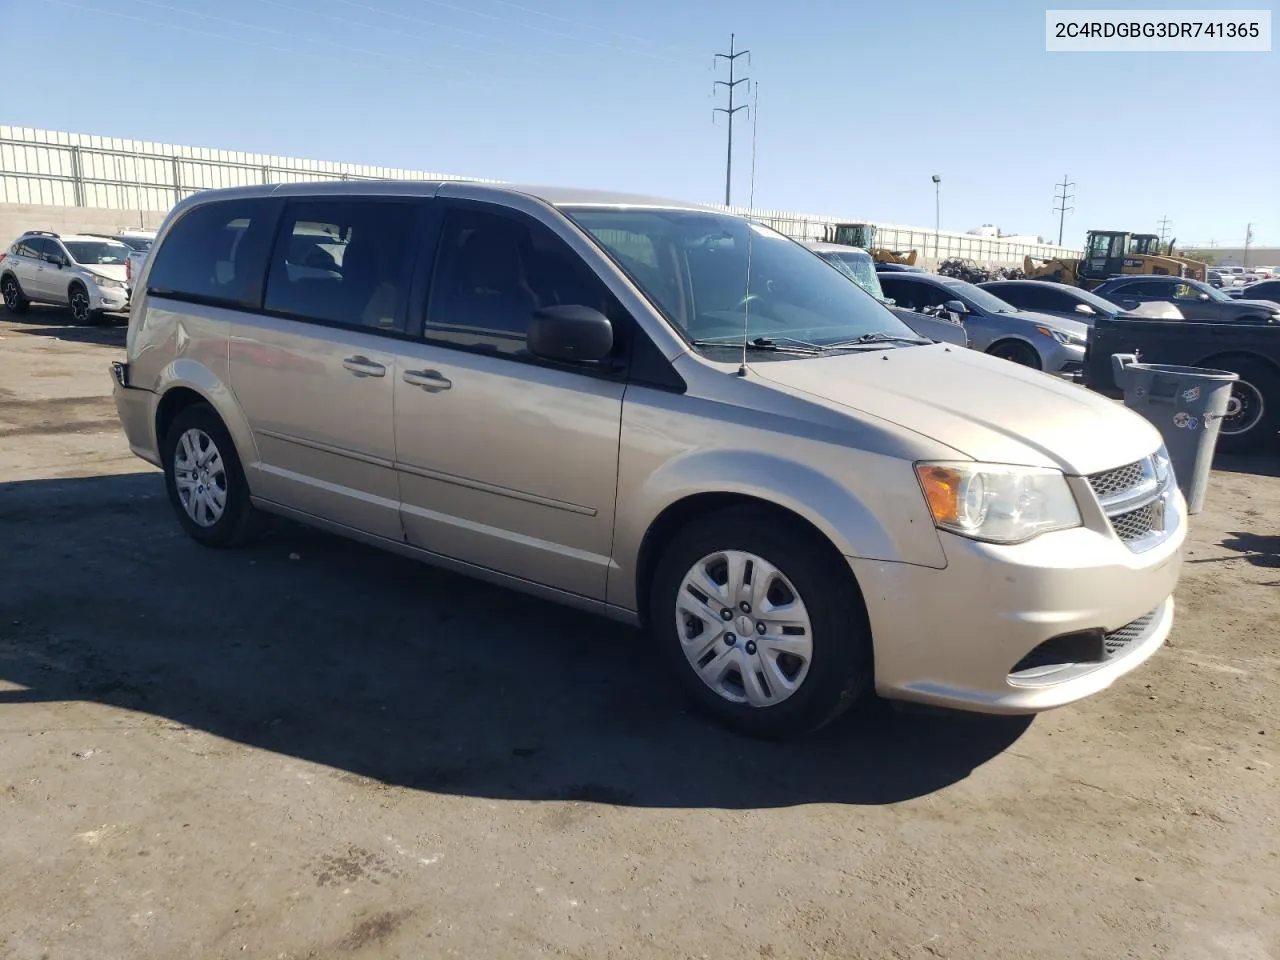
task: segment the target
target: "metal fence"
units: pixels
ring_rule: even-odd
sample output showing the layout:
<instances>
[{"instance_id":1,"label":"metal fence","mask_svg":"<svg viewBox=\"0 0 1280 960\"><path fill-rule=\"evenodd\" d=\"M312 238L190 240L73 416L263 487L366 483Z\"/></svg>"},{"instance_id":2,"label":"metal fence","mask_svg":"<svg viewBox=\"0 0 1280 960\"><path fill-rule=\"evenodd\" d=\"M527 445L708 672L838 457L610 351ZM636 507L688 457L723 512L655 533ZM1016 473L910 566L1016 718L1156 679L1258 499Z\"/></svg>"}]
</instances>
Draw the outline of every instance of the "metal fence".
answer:
<instances>
[{"instance_id":1,"label":"metal fence","mask_svg":"<svg viewBox=\"0 0 1280 960\"><path fill-rule=\"evenodd\" d=\"M335 180L462 180L500 182L473 177L328 161L319 161L8 126L0 126L0 203L100 208L127 211L165 211L184 197L206 189L285 182ZM916 250L925 263L959 256L987 263L1020 264L1026 254L1034 257L1079 256L1079 250L876 222L879 246L896 250ZM822 239L826 225L858 219L732 207L733 212L752 216L797 239Z\"/></svg>"}]
</instances>

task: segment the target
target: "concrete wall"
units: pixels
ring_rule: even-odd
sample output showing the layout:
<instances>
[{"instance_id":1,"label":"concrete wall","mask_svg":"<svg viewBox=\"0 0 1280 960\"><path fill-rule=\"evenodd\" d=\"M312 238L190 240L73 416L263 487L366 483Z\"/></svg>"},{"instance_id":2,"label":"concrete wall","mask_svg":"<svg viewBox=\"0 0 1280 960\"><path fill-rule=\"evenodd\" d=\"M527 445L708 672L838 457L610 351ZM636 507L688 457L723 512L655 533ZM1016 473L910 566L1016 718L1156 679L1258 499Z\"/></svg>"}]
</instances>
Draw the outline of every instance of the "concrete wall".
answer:
<instances>
[{"instance_id":1,"label":"concrete wall","mask_svg":"<svg viewBox=\"0 0 1280 960\"><path fill-rule=\"evenodd\" d=\"M124 229L153 229L159 226L165 216L164 212L47 205L0 204L0 248L7 249L14 239L26 230L35 229L49 230L62 234L81 232L112 233Z\"/></svg>"}]
</instances>

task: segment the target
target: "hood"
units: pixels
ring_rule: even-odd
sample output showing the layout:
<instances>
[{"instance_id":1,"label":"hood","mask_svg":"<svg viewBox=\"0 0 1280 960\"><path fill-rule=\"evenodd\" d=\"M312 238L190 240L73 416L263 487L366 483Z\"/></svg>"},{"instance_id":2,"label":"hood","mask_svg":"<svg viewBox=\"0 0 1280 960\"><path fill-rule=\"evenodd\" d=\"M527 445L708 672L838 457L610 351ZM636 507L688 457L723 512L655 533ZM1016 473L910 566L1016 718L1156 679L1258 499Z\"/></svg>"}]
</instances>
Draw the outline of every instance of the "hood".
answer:
<instances>
[{"instance_id":1,"label":"hood","mask_svg":"<svg viewBox=\"0 0 1280 960\"><path fill-rule=\"evenodd\" d=\"M1086 475L1121 466L1153 452L1162 442L1155 427L1118 403L1072 383L976 351L933 345L758 363L750 368L758 377L828 405L868 414L926 436L979 461L1058 468L1069 474Z\"/></svg>"},{"instance_id":2,"label":"hood","mask_svg":"<svg viewBox=\"0 0 1280 960\"><path fill-rule=\"evenodd\" d=\"M1240 298L1235 298L1231 302L1253 308L1269 309L1273 312L1280 313L1280 303L1269 300L1260 300Z\"/></svg>"},{"instance_id":3,"label":"hood","mask_svg":"<svg viewBox=\"0 0 1280 960\"><path fill-rule=\"evenodd\" d=\"M96 265L87 265L83 267L88 273L98 275L110 279L118 281L122 283L126 281L126 266L122 264L120 265Z\"/></svg>"}]
</instances>

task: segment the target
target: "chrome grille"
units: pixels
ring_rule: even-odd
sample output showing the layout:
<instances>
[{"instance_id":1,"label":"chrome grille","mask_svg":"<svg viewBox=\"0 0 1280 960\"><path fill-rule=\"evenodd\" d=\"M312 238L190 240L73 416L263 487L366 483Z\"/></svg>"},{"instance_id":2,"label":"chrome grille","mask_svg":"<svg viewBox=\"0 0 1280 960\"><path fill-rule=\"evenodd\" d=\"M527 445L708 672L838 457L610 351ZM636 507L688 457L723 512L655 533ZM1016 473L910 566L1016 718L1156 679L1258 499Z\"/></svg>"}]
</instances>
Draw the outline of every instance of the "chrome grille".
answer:
<instances>
[{"instance_id":1,"label":"chrome grille","mask_svg":"<svg viewBox=\"0 0 1280 960\"><path fill-rule=\"evenodd\" d=\"M1139 508L1110 517L1111 524L1115 532L1120 539L1126 541L1138 540L1151 532L1154 526L1154 519L1155 507L1154 503L1149 503Z\"/></svg>"},{"instance_id":2,"label":"chrome grille","mask_svg":"<svg viewBox=\"0 0 1280 960\"><path fill-rule=\"evenodd\" d=\"M1105 654L1108 659L1119 654L1133 642L1145 636L1159 612L1159 608L1112 632L1105 635L1104 640Z\"/></svg>"},{"instance_id":3,"label":"chrome grille","mask_svg":"<svg viewBox=\"0 0 1280 960\"><path fill-rule=\"evenodd\" d=\"M1089 476L1087 481L1101 501L1141 485L1145 477L1143 461L1138 461L1122 467Z\"/></svg>"}]
</instances>

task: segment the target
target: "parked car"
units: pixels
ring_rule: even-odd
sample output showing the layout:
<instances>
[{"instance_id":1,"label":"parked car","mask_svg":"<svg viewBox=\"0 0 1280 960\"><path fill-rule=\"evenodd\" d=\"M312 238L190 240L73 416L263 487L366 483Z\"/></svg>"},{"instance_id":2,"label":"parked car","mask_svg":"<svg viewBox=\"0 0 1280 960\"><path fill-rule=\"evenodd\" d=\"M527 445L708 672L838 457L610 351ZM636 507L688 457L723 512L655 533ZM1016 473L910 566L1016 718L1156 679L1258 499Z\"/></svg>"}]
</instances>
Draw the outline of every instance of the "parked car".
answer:
<instances>
[{"instance_id":1,"label":"parked car","mask_svg":"<svg viewBox=\"0 0 1280 960\"><path fill-rule=\"evenodd\" d=\"M1136 353L1143 362L1223 369L1237 373L1240 379L1233 385L1227 414L1220 424L1218 448L1229 453L1245 453L1274 443L1280 430L1280 325L1253 322L1133 319L1124 317L1099 319L1092 332L1086 363L1085 385L1106 395L1119 397L1111 364L1112 353Z\"/></svg>"},{"instance_id":2,"label":"parked car","mask_svg":"<svg viewBox=\"0 0 1280 960\"><path fill-rule=\"evenodd\" d=\"M1228 295L1234 299L1263 300L1275 303L1280 303L1280 280L1264 280L1248 286L1237 288L1227 291Z\"/></svg>"},{"instance_id":3,"label":"parked car","mask_svg":"<svg viewBox=\"0 0 1280 960\"><path fill-rule=\"evenodd\" d=\"M1182 314L1171 303L1157 301L1149 304L1140 304L1132 311L1126 311L1087 290L1051 281L1039 280L997 280L978 285L1019 309L1077 321L1091 325L1098 316L1113 317L1123 315L1134 315L1168 319L1182 319Z\"/></svg>"},{"instance_id":4,"label":"parked car","mask_svg":"<svg viewBox=\"0 0 1280 960\"><path fill-rule=\"evenodd\" d=\"M926 272L923 268L912 265L897 263L887 263L877 262L876 265L877 272L925 273Z\"/></svg>"},{"instance_id":5,"label":"parked car","mask_svg":"<svg viewBox=\"0 0 1280 960\"><path fill-rule=\"evenodd\" d=\"M1098 395L972 351L922 342L887 309L796 243L755 222L694 205L618 194L458 182L390 182L268 185L194 194L171 210L139 279L124 359L115 365L115 401L131 449L160 468L178 522L199 544L228 547L252 537L267 512L649 628L635 652L664 659L695 704L739 730L770 736L813 730L866 693L995 713L1037 712L1096 693L1155 653L1169 633L1187 515L1157 430L1139 416ZM292 237L323 224L341 244L337 278L289 275Z\"/></svg>"},{"instance_id":6,"label":"parked car","mask_svg":"<svg viewBox=\"0 0 1280 960\"><path fill-rule=\"evenodd\" d=\"M1074 378L1081 373L1089 326L1077 320L1020 310L992 293L961 279L928 274L910 275L881 273L880 279L886 294L901 306L915 310L939 306L961 315L972 349L1066 378Z\"/></svg>"},{"instance_id":7,"label":"parked car","mask_svg":"<svg viewBox=\"0 0 1280 960\"><path fill-rule=\"evenodd\" d=\"M1130 275L1110 278L1093 290L1095 294L1131 312L1142 302L1164 301L1173 303L1187 320L1224 321L1280 321L1280 304L1269 300L1235 299L1203 282L1169 276Z\"/></svg>"},{"instance_id":8,"label":"parked car","mask_svg":"<svg viewBox=\"0 0 1280 960\"><path fill-rule=\"evenodd\" d=\"M4 253L0 253L0 288L6 307L13 313L24 313L32 302L67 305L76 324L91 324L99 321L103 312L117 312L127 309L129 301L125 278L129 247L113 239L91 235L60 235L47 231L27 231Z\"/></svg>"},{"instance_id":9,"label":"parked car","mask_svg":"<svg viewBox=\"0 0 1280 960\"><path fill-rule=\"evenodd\" d=\"M114 238L130 247L130 251L126 267L126 282L128 286L132 287L132 278L140 273L141 267L151 248L156 235L154 231L128 230L115 235Z\"/></svg>"},{"instance_id":10,"label":"parked car","mask_svg":"<svg viewBox=\"0 0 1280 960\"><path fill-rule=\"evenodd\" d=\"M861 248L822 242L806 241L804 245L847 276L883 304L920 336L962 347L969 346L966 330L958 317L952 318L951 314L929 315L896 306L892 299L885 297L872 256Z\"/></svg>"},{"instance_id":11,"label":"parked car","mask_svg":"<svg viewBox=\"0 0 1280 960\"><path fill-rule=\"evenodd\" d=\"M1221 271L1212 270L1207 273L1207 282L1212 286L1220 289L1228 285L1231 281Z\"/></svg>"}]
</instances>

